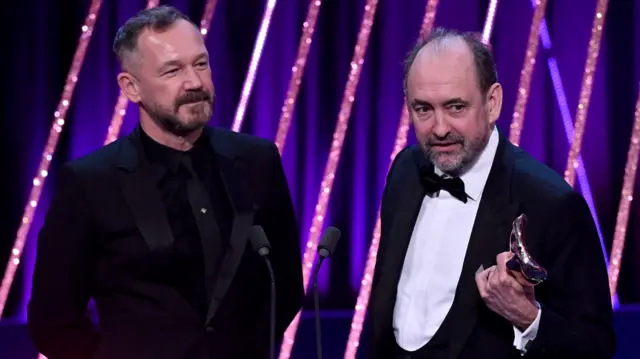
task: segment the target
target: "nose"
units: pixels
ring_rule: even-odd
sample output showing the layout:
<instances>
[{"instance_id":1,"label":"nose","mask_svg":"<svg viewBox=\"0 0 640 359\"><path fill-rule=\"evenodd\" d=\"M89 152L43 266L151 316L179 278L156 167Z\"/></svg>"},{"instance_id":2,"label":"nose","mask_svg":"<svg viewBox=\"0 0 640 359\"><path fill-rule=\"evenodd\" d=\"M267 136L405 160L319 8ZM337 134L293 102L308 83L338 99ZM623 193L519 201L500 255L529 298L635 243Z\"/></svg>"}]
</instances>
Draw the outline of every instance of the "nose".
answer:
<instances>
[{"instance_id":1,"label":"nose","mask_svg":"<svg viewBox=\"0 0 640 359\"><path fill-rule=\"evenodd\" d=\"M185 72L185 77L184 84L185 90L196 90L202 88L203 84L203 82L200 77L200 74L192 67L188 67Z\"/></svg>"},{"instance_id":2,"label":"nose","mask_svg":"<svg viewBox=\"0 0 640 359\"><path fill-rule=\"evenodd\" d=\"M433 134L437 137L438 137L442 138L447 136L451 130L451 128L448 122L443 114L436 111L434 121Z\"/></svg>"}]
</instances>

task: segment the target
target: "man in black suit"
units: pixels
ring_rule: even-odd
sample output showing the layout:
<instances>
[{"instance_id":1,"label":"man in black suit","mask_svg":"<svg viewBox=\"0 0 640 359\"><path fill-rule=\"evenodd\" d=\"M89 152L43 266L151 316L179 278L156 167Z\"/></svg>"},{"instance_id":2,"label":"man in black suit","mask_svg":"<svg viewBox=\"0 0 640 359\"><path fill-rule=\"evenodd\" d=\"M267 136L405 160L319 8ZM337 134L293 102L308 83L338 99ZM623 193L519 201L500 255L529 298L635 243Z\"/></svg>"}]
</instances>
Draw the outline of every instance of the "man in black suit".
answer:
<instances>
[{"instance_id":1,"label":"man in black suit","mask_svg":"<svg viewBox=\"0 0 640 359\"><path fill-rule=\"evenodd\" d=\"M252 250L247 238L251 225L262 225L271 243L271 257L277 285L277 336L281 336L300 308L304 297L297 225L277 146L267 141L226 130L206 127L215 99L207 50L197 26L170 6L143 11L128 21L118 32L113 47L123 67L117 81L128 98L140 106L140 125L130 135L86 156L66 164L60 169L58 186L39 237L32 296L29 305L29 327L37 349L50 359L163 359L267 358L269 349L270 278L264 261ZM94 298L99 316L99 330L85 316L88 299Z\"/></svg>"},{"instance_id":2,"label":"man in black suit","mask_svg":"<svg viewBox=\"0 0 640 359\"><path fill-rule=\"evenodd\" d=\"M407 58L405 77L406 100L419 144L399 152L389 173L382 201L382 233L373 283L370 313L373 341L372 358L520 358L612 358L615 348L607 273L594 223L584 199L557 174L509 142L495 127L502 106L502 91L490 50L473 35L438 29L419 43ZM535 288L523 282L522 274L507 269L509 238L513 220L523 212L528 218L525 236L531 256L548 270L548 279Z\"/></svg>"}]
</instances>

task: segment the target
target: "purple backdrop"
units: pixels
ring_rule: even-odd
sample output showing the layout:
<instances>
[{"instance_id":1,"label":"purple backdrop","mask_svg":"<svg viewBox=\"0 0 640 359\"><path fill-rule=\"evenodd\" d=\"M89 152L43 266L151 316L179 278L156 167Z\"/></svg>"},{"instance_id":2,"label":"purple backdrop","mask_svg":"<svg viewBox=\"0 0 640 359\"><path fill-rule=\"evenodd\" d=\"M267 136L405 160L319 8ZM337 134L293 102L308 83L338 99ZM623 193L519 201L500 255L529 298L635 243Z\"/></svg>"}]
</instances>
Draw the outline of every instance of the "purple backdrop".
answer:
<instances>
[{"instance_id":1,"label":"purple backdrop","mask_svg":"<svg viewBox=\"0 0 640 359\"><path fill-rule=\"evenodd\" d=\"M403 58L416 39L427 1L380 1L325 224L340 227L344 238L335 257L322 269L323 307L343 309L353 308L373 228L403 100L401 87ZM8 24L12 35L8 41L16 56L7 59L8 81L2 101L2 165L10 169L2 179L2 212L0 229L2 237L2 264L8 256L36 168L88 6L89 0L35 0L18 2ZM365 0L324 1L322 6L283 158L300 224L302 239L306 241L363 11ZM607 249L613 234L640 75L640 21L640 1L610 1L584 141L583 155ZM116 30L124 21L145 6L144 0L104 1L79 80L62 137L29 240L23 266L11 297L9 313L24 319L24 305L28 297L37 234L60 163L83 155L102 146L118 93L115 77L118 68L110 47ZM555 56L561 73L571 115L575 116L596 0L583 0L579 8L569 1L549 1L547 22L553 47L545 52L541 45L534 72L521 147L562 174L566 163L568 145L546 58ZM230 128L264 8L264 1L219 1L207 41L218 98L212 123ZM308 6L307 1L281 1L277 3L242 131L273 140ZM499 127L507 132L512 114L533 11L529 0L505 1L499 3L492 42L505 97ZM437 12L436 25L471 31L481 31L488 0L442 0ZM632 222L640 216L637 205L633 206L619 290L621 303L640 302L639 234ZM168 1L199 22L205 1ZM122 134L130 132L138 119L135 106L129 106Z\"/></svg>"}]
</instances>

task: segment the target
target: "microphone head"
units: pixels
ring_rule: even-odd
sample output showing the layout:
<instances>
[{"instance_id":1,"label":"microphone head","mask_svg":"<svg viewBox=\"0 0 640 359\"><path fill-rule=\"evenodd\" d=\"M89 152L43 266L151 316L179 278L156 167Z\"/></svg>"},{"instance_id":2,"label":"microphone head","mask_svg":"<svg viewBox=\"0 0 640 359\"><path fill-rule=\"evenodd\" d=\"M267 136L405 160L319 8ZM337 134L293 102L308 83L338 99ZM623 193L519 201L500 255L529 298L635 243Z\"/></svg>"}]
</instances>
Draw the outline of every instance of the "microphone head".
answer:
<instances>
[{"instance_id":1,"label":"microphone head","mask_svg":"<svg viewBox=\"0 0 640 359\"><path fill-rule=\"evenodd\" d=\"M267 238L266 234L261 226L256 225L249 228L249 239L251 243L253 249L261 256L265 256L269 254L270 250L270 244Z\"/></svg>"},{"instance_id":2,"label":"microphone head","mask_svg":"<svg viewBox=\"0 0 640 359\"><path fill-rule=\"evenodd\" d=\"M334 227L328 227L325 231L321 240L318 246L318 252L321 257L326 258L332 255L334 252L338 242L341 236L340 230Z\"/></svg>"}]
</instances>

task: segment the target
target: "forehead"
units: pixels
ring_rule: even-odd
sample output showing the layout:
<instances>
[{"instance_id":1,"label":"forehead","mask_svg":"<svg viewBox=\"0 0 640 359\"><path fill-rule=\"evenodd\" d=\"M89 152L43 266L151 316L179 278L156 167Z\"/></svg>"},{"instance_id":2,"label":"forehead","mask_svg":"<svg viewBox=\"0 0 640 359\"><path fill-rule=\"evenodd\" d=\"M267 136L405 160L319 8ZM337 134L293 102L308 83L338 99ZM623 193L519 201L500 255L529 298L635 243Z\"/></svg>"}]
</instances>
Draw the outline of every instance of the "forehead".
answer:
<instances>
[{"instance_id":1,"label":"forehead","mask_svg":"<svg viewBox=\"0 0 640 359\"><path fill-rule=\"evenodd\" d=\"M188 59L190 57L197 56L206 51L206 47L201 34L190 22L181 19L165 30L159 31L155 31L151 29L145 29L138 38L138 51L145 61L166 62L164 61Z\"/></svg>"},{"instance_id":2,"label":"forehead","mask_svg":"<svg viewBox=\"0 0 640 359\"><path fill-rule=\"evenodd\" d=\"M456 97L467 98L479 93L473 60L473 56L468 45L462 39L451 39L435 44L428 44L419 51L408 73L407 88L409 97L436 101L445 100Z\"/></svg>"}]
</instances>

